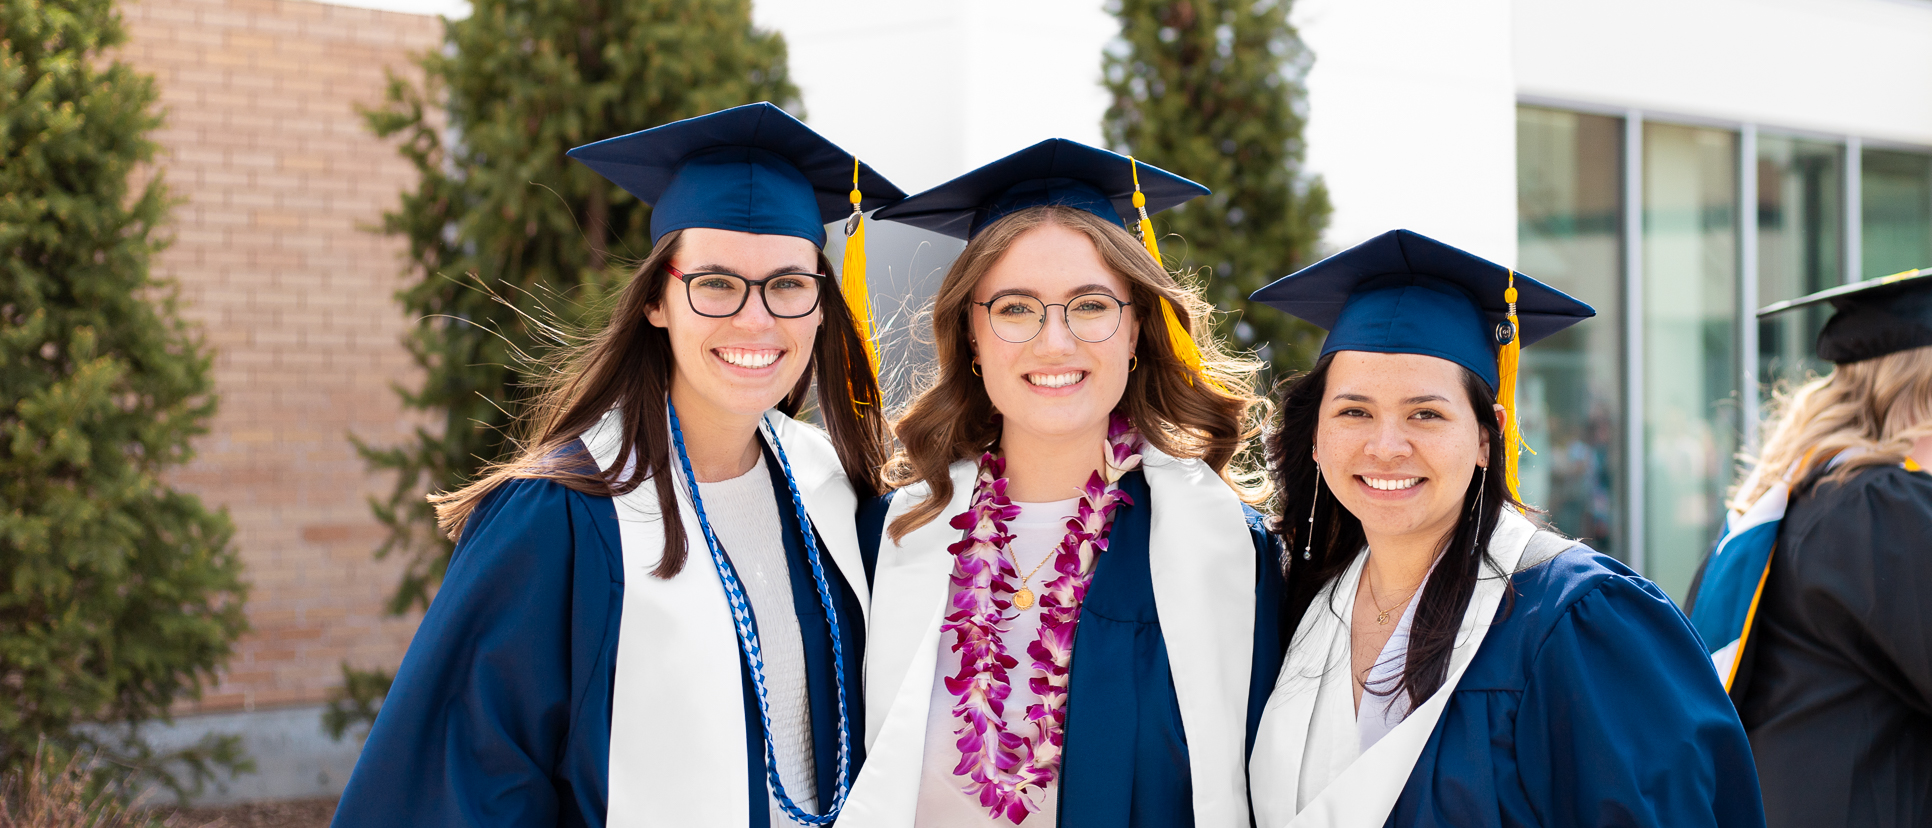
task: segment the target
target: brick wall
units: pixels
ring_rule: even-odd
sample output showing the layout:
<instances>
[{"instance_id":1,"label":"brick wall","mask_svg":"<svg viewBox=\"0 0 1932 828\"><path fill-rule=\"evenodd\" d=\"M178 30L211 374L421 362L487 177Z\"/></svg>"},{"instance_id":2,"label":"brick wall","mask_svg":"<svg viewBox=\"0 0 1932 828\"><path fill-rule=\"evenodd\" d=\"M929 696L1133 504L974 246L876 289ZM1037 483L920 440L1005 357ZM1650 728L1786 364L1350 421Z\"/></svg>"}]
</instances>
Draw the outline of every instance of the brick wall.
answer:
<instances>
[{"instance_id":1,"label":"brick wall","mask_svg":"<svg viewBox=\"0 0 1932 828\"><path fill-rule=\"evenodd\" d=\"M166 117L158 165L181 204L173 213L174 244L156 262L156 273L179 284L184 307L214 349L220 409L192 464L173 477L177 485L230 512L251 590L247 611L252 626L222 679L195 710L216 711L318 702L339 682L339 662L394 667L417 622L382 615L384 597L396 581L396 566L370 557L383 535L364 501L387 482L366 472L347 435L392 445L414 428L389 386L416 377L400 339L408 323L393 299L403 268L399 241L365 231L414 179L391 145L368 135L354 106L380 102L387 68L410 71L409 55L440 45L439 19L294 0L129 0L121 8L130 36L121 56L156 78Z\"/></svg>"}]
</instances>

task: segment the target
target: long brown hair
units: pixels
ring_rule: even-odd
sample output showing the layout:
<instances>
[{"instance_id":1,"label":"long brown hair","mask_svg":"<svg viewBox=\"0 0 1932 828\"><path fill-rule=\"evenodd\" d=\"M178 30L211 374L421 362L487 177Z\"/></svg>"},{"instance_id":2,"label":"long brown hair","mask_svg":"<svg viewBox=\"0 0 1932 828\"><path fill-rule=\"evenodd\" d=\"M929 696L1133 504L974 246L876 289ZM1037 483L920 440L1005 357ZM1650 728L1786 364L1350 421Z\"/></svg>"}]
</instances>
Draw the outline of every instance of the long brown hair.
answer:
<instances>
[{"instance_id":1,"label":"long brown hair","mask_svg":"<svg viewBox=\"0 0 1932 828\"><path fill-rule=\"evenodd\" d=\"M1321 358L1311 371L1283 382L1279 425L1269 438L1268 455L1278 494L1276 530L1282 538L1288 597L1281 617L1283 646L1289 646L1300 620L1326 586L1345 573L1367 541L1361 522L1317 482L1320 473L1312 454L1333 353ZM1416 605L1404 671L1394 683L1364 689L1383 697L1407 689L1412 711L1437 691L1445 680L1457 633L1484 566L1504 576L1486 549L1505 504L1530 512L1509 493L1503 470L1506 442L1494 408L1496 397L1485 381L1464 367L1463 385L1479 428L1489 436L1488 468L1498 473L1473 475L1464 496L1461 514Z\"/></svg>"},{"instance_id":2,"label":"long brown hair","mask_svg":"<svg viewBox=\"0 0 1932 828\"><path fill-rule=\"evenodd\" d=\"M1753 471L1735 491L1731 508L1742 511L1809 456L1814 467L1850 449L1860 450L1832 469L1823 480L1843 480L1866 466L1901 464L1917 439L1932 432L1932 345L1836 366L1832 373L1804 384L1794 392L1776 395L1775 413L1766 424L1767 439ZM1799 483L1810 469L1798 469L1792 482Z\"/></svg>"},{"instance_id":3,"label":"long brown hair","mask_svg":"<svg viewBox=\"0 0 1932 828\"><path fill-rule=\"evenodd\" d=\"M953 497L950 464L995 449L1001 434L999 419L982 381L972 374L969 311L976 286L1022 235L1042 226L1059 226L1087 236L1109 270L1127 282L1139 336L1136 352L1139 368L1131 373L1119 405L1150 444L1173 457L1202 459L1250 503L1267 499L1267 477L1240 458L1266 417L1268 402L1253 392L1261 363L1229 354L1205 323L1212 309L1194 289L1176 280L1123 228L1082 210L1057 205L1024 209L1003 218L971 240L946 274L934 300L931 317L938 366L924 389L911 401L893 428L901 446L885 469L886 483L897 488L926 481L931 496L892 522L889 531L894 540L937 517ZM1195 339L1203 357L1203 377L1186 369L1171 347L1159 304L1170 301L1180 321Z\"/></svg>"},{"instance_id":4,"label":"long brown hair","mask_svg":"<svg viewBox=\"0 0 1932 828\"><path fill-rule=\"evenodd\" d=\"M540 360L532 378L538 394L517 420L521 433L515 458L486 466L475 481L454 492L431 495L442 531L459 540L471 513L491 491L511 479L547 479L588 495L615 496L633 491L646 480L654 481L659 504L676 503L666 402L676 367L667 331L649 323L646 313L662 301L669 276L665 269L680 246L681 230L663 235L615 301L606 324ZM888 445L879 389L855 325L836 287L828 285L820 304L821 321L807 369L778 408L788 415L797 415L816 379L819 409L846 474L861 499L881 492L877 470L884 464ZM584 471L590 458L572 445L613 407L622 409L621 451L604 471ZM686 556L686 534L678 508L662 508L667 549L652 575L668 579L682 570ZM831 263L819 252L819 273L833 274ZM623 477L634 456L637 474Z\"/></svg>"}]
</instances>

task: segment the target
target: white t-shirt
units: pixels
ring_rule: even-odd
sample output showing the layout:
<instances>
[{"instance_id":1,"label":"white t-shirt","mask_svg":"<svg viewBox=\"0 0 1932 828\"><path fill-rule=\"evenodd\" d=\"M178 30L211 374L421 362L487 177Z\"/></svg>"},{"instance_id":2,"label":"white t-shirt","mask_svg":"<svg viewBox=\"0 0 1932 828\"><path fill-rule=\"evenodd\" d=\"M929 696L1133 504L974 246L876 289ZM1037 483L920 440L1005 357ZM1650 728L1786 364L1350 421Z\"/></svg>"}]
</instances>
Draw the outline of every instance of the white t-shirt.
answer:
<instances>
[{"instance_id":1,"label":"white t-shirt","mask_svg":"<svg viewBox=\"0 0 1932 828\"><path fill-rule=\"evenodd\" d=\"M961 724L952 711L958 699L946 689L943 679L959 674L961 655L950 648L956 635L942 632L934 677L915 823L918 828L978 828L1011 825L1003 819L995 820L988 810L962 788L969 778L952 773L961 758L955 731ZM1064 538L1066 520L1077 512L1078 498L1048 503L1016 503L1022 513L1006 525L1014 538L1009 547L1020 579L1034 573L1023 585L1038 596L1044 593L1044 584L1057 576L1050 562L1044 563ZM1018 734L1032 736L1034 728L1023 723L1026 708L1040 701L1029 685L1035 673L1026 649L1037 637L1041 616L1038 600L1030 609L1019 611L1000 638L1006 653L1020 662L1008 674L1011 691L1005 702L1005 722ZM1020 823L1025 828L1049 828L1057 823L1057 778L1038 795L1039 809ZM949 588L948 607L955 590ZM1015 592L1023 586L1015 579Z\"/></svg>"},{"instance_id":2,"label":"white t-shirt","mask_svg":"<svg viewBox=\"0 0 1932 828\"><path fill-rule=\"evenodd\" d=\"M762 452L750 472L730 480L699 484L709 522L744 587L757 623L771 723L771 734L779 774L792 801L807 812L817 813L816 778L809 696L802 645L779 512L780 494L775 492ZM768 790L771 826L793 825ZM703 554L701 527L687 526L693 555ZM787 508L791 506L788 493L782 495Z\"/></svg>"}]
</instances>

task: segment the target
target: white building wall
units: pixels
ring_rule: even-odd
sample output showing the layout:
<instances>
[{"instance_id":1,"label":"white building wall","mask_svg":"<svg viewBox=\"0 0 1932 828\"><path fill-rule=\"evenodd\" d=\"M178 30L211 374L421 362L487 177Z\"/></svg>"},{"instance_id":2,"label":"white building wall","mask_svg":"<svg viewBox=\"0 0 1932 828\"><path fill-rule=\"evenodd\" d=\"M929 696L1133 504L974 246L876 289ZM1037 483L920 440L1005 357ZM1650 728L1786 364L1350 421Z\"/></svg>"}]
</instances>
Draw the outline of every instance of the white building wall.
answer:
<instances>
[{"instance_id":1,"label":"white building wall","mask_svg":"<svg viewBox=\"0 0 1932 828\"><path fill-rule=\"evenodd\" d=\"M1308 76L1307 168L1325 179L1335 208L1324 242L1331 250L1347 247L1390 229L1405 227L1511 266L1516 259L1515 94L1512 67L1510 4L1507 0L1297 0L1291 17L1315 58Z\"/></svg>"},{"instance_id":2,"label":"white building wall","mask_svg":"<svg viewBox=\"0 0 1932 828\"><path fill-rule=\"evenodd\" d=\"M1703 118L1919 144L1932 144L1932 3L1921 0L1622 0L1613 4L1578 0L1513 0L1516 89L1525 96Z\"/></svg>"},{"instance_id":3,"label":"white building wall","mask_svg":"<svg viewBox=\"0 0 1932 828\"><path fill-rule=\"evenodd\" d=\"M917 192L1050 136L1100 144L1100 122L1109 100L1101 84L1101 52L1119 29L1097 2L873 0L827 3L804 0L754 0L754 23L784 33L789 47L789 65L812 126L865 159L908 192Z\"/></svg>"}]
</instances>

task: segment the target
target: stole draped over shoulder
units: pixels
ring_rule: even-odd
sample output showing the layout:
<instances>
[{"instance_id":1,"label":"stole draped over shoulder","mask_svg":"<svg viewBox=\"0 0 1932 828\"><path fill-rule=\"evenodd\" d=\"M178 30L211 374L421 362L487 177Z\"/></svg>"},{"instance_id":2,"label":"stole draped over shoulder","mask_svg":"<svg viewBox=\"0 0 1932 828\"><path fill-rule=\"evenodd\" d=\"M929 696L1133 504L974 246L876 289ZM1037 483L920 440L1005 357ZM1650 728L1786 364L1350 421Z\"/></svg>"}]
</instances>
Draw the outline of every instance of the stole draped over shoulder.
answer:
<instances>
[{"instance_id":1,"label":"stole draped over shoulder","mask_svg":"<svg viewBox=\"0 0 1932 828\"><path fill-rule=\"evenodd\" d=\"M1174 459L1148 447L1141 470L1122 476L1120 488L1133 501L1116 512L1107 549L1098 555L1075 633L1057 814L1036 814L1023 823L1064 826L1248 826L1249 812L1244 766L1268 684L1279 662L1278 609L1281 596L1274 543L1257 515L1203 462ZM840 828L902 828L913 824L953 557L946 548L962 536L947 521L967 508L977 467L969 460L953 465L954 501L937 517L894 544L883 527L929 492L922 483L870 504L860 517L860 536L874 583L873 636L868 645L868 763L839 822Z\"/></svg>"},{"instance_id":2,"label":"stole draped over shoulder","mask_svg":"<svg viewBox=\"0 0 1932 828\"><path fill-rule=\"evenodd\" d=\"M664 536L651 483L617 498L584 495L547 480L510 480L488 495L471 516L445 577L399 669L336 813L336 826L541 826L768 825L764 731L720 583L685 495L679 498L690 540L684 571L669 580L648 575L662 554ZM866 594L853 523L856 500L828 438L814 428L771 411L766 418L787 454L835 593L854 737L863 723L862 675ZM807 562L803 536L787 495L778 508L807 676L817 802L832 803L838 756L838 713L828 624ZM615 413L584 435L573 451L607 469L617 454ZM776 496L786 491L781 463L767 443L764 455ZM864 746L854 744L855 770Z\"/></svg>"},{"instance_id":3,"label":"stole draped over shoulder","mask_svg":"<svg viewBox=\"0 0 1932 828\"><path fill-rule=\"evenodd\" d=\"M1488 549L1507 577L1485 574L1469 604L1444 685L1371 748L1331 770L1321 791L1302 790L1305 763L1331 761L1332 753L1310 745L1311 721L1330 671L1351 669L1346 650L1336 661L1332 642L1348 637L1346 606L1354 596L1326 589L1305 614L1265 713L1250 770L1259 827L1291 826L1717 826L1751 828L1765 824L1756 777L1744 732L1690 624L1661 590L1611 558L1535 530L1528 520L1507 510Z\"/></svg>"}]
</instances>

